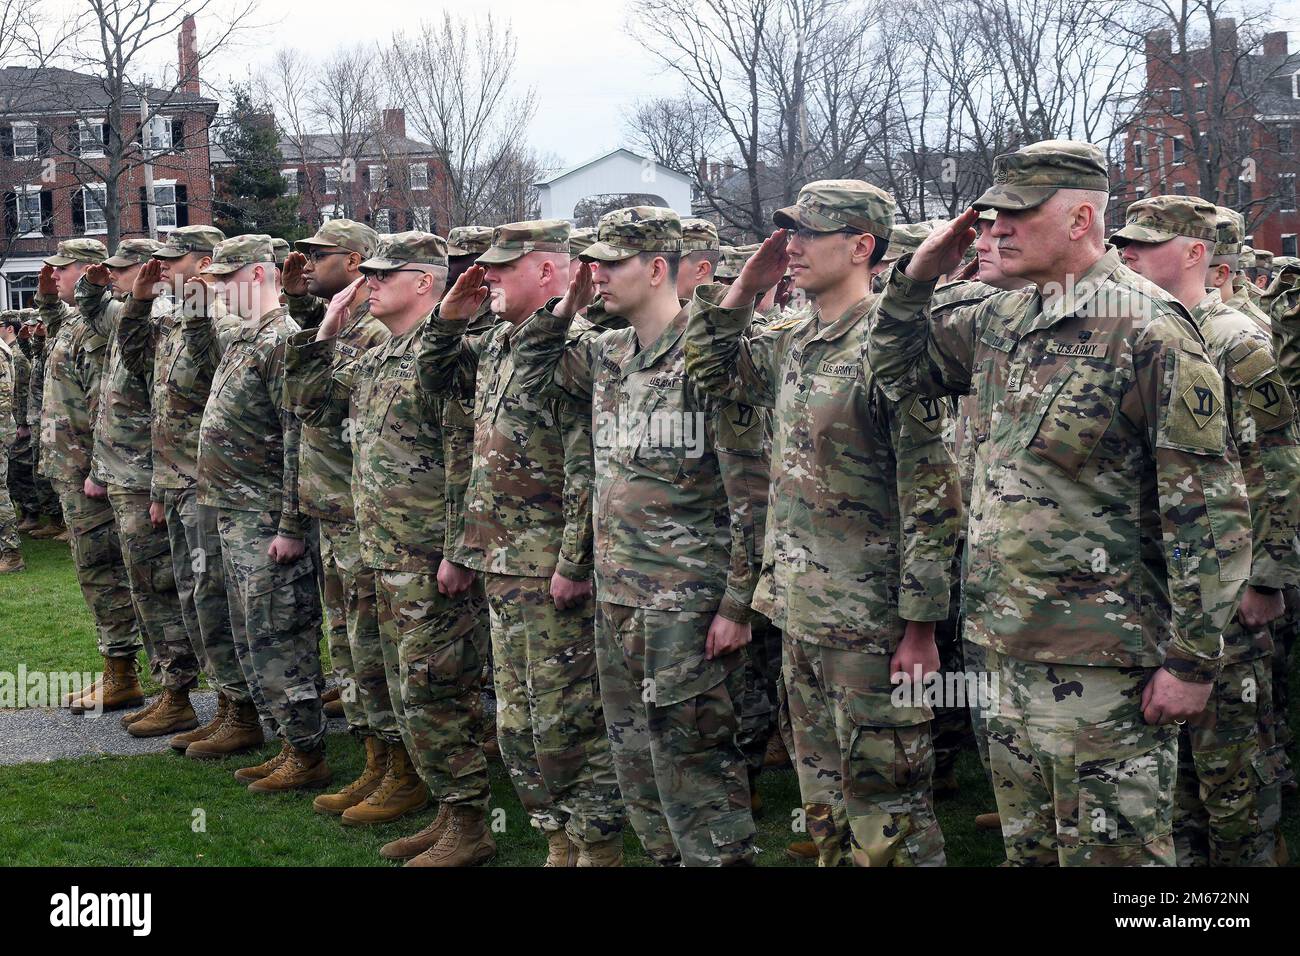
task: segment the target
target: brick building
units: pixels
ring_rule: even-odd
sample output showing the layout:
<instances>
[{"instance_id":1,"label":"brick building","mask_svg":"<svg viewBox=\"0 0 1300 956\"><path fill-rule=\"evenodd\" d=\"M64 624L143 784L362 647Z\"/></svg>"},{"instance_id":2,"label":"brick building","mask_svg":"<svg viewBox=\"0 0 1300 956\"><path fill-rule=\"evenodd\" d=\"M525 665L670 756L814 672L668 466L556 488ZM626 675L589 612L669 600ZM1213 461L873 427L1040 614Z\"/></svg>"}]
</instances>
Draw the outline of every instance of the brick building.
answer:
<instances>
[{"instance_id":1,"label":"brick building","mask_svg":"<svg viewBox=\"0 0 1300 956\"><path fill-rule=\"evenodd\" d=\"M1299 168L1296 140L1300 135L1300 53L1289 52L1286 32L1268 33L1257 43L1243 43L1232 18L1213 20L1205 44L1184 53L1175 51L1169 30L1153 30L1145 36L1146 80L1138 105L1123 128L1123 157L1114 170L1111 225L1120 225L1129 202L1152 195L1181 194L1202 196L1242 212L1247 220L1248 244L1277 253L1296 256L1300 225L1295 182Z\"/></svg>"},{"instance_id":2,"label":"brick building","mask_svg":"<svg viewBox=\"0 0 1300 956\"><path fill-rule=\"evenodd\" d=\"M88 234L107 241L104 206L110 96L102 77L64 69L11 66L0 69L0 192L3 198L3 221L0 225L0 304L7 307L30 304L41 262L64 239ZM187 18L178 36L178 84L171 88L145 88L148 122L142 125L140 92L127 90L121 104L125 172L118 181L121 238L148 236L149 225L142 146L148 144L152 160L156 225L159 239L176 226L211 222L211 183L208 133L218 105L199 91L194 19Z\"/></svg>"}]
</instances>

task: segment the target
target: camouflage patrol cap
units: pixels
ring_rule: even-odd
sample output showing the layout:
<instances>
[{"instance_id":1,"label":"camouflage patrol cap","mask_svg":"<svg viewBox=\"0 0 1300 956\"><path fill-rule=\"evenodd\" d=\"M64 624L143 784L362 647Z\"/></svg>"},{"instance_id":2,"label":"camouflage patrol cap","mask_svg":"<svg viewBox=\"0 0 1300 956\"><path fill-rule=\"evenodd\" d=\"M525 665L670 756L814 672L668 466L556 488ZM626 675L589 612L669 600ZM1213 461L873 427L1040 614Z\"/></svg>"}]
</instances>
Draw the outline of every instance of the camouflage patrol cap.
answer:
<instances>
[{"instance_id":1,"label":"camouflage patrol cap","mask_svg":"<svg viewBox=\"0 0 1300 956\"><path fill-rule=\"evenodd\" d=\"M395 234L377 250L374 256L362 262L359 268L364 272L385 272L399 269L412 263L448 268L448 243L444 238L435 234L419 231L408 231Z\"/></svg>"},{"instance_id":2,"label":"camouflage patrol cap","mask_svg":"<svg viewBox=\"0 0 1300 956\"><path fill-rule=\"evenodd\" d=\"M1278 273L1300 271L1300 258L1289 256L1278 255L1273 257L1273 269Z\"/></svg>"},{"instance_id":3,"label":"camouflage patrol cap","mask_svg":"<svg viewBox=\"0 0 1300 956\"><path fill-rule=\"evenodd\" d=\"M570 256L575 258L579 256L597 240L597 229L589 227L572 228L570 233L569 246Z\"/></svg>"},{"instance_id":4,"label":"camouflage patrol cap","mask_svg":"<svg viewBox=\"0 0 1300 956\"><path fill-rule=\"evenodd\" d=\"M0 311L0 324L5 325L23 325L22 310L12 309Z\"/></svg>"},{"instance_id":5,"label":"camouflage patrol cap","mask_svg":"<svg viewBox=\"0 0 1300 956\"><path fill-rule=\"evenodd\" d=\"M1243 244L1242 247L1238 267L1239 270L1251 269L1255 268L1256 262L1255 251L1251 246Z\"/></svg>"},{"instance_id":6,"label":"camouflage patrol cap","mask_svg":"<svg viewBox=\"0 0 1300 956\"><path fill-rule=\"evenodd\" d=\"M449 256L481 255L491 246L494 230L492 226L470 225L453 228L449 233L447 239Z\"/></svg>"},{"instance_id":7,"label":"camouflage patrol cap","mask_svg":"<svg viewBox=\"0 0 1300 956\"><path fill-rule=\"evenodd\" d=\"M680 254L681 250L682 229L680 216L671 208L651 206L636 206L614 210L602 216L599 222L596 241L580 254L580 258L586 261L594 260L608 262L624 261L644 252Z\"/></svg>"},{"instance_id":8,"label":"camouflage patrol cap","mask_svg":"<svg viewBox=\"0 0 1300 956\"><path fill-rule=\"evenodd\" d=\"M539 252L568 255L570 226L569 221L562 219L552 219L511 223L496 227L493 233L491 246L475 261L483 265L502 264L514 261L530 253Z\"/></svg>"},{"instance_id":9,"label":"camouflage patrol cap","mask_svg":"<svg viewBox=\"0 0 1300 956\"><path fill-rule=\"evenodd\" d=\"M309 238L296 241L293 248L305 254L310 252L313 247L336 247L361 254L365 258L374 255L378 240L378 233L368 225L348 219L333 219L322 224L315 235Z\"/></svg>"},{"instance_id":10,"label":"camouflage patrol cap","mask_svg":"<svg viewBox=\"0 0 1300 956\"><path fill-rule=\"evenodd\" d=\"M283 266L291 250L288 242L282 238L274 237L272 243L274 259L277 266Z\"/></svg>"},{"instance_id":11,"label":"camouflage patrol cap","mask_svg":"<svg viewBox=\"0 0 1300 956\"><path fill-rule=\"evenodd\" d=\"M101 263L107 258L108 252L103 243L98 240L87 238L78 238L63 241L58 244L56 254L44 259L44 263L56 267L70 265L76 262L95 263Z\"/></svg>"},{"instance_id":12,"label":"camouflage patrol cap","mask_svg":"<svg viewBox=\"0 0 1300 956\"><path fill-rule=\"evenodd\" d=\"M892 196L884 190L862 180L822 180L809 183L802 187L795 205L779 209L773 214L773 220L778 227L786 229L806 228L825 233L854 230L889 240L894 223L896 205Z\"/></svg>"},{"instance_id":13,"label":"camouflage patrol cap","mask_svg":"<svg viewBox=\"0 0 1300 956\"><path fill-rule=\"evenodd\" d=\"M1260 270L1271 271L1273 264L1274 257L1272 253L1266 250L1257 248L1254 250L1256 262L1255 267Z\"/></svg>"},{"instance_id":14,"label":"camouflage patrol cap","mask_svg":"<svg viewBox=\"0 0 1300 956\"><path fill-rule=\"evenodd\" d=\"M1173 195L1159 195L1136 201L1128 207L1125 226L1115 232L1109 239L1112 244L1120 248L1130 242L1162 243L1178 237L1184 237L1208 242L1217 242L1217 210L1214 204L1197 197Z\"/></svg>"},{"instance_id":15,"label":"camouflage patrol cap","mask_svg":"<svg viewBox=\"0 0 1300 956\"><path fill-rule=\"evenodd\" d=\"M978 210L978 214L977 219L981 221L987 221L991 222L996 220L997 210L991 207Z\"/></svg>"},{"instance_id":16,"label":"camouflage patrol cap","mask_svg":"<svg viewBox=\"0 0 1300 956\"><path fill-rule=\"evenodd\" d=\"M1036 208L1062 188L1109 191L1109 184L1104 157L1101 150L1089 143L1067 140L1046 140L997 156L994 162L994 183L971 205L978 210L989 208L1014 211Z\"/></svg>"},{"instance_id":17,"label":"camouflage patrol cap","mask_svg":"<svg viewBox=\"0 0 1300 956\"><path fill-rule=\"evenodd\" d=\"M193 252L210 254L220 242L224 241L225 235L220 229L209 225L195 225L176 228L171 231L166 242L152 254L154 258L167 259L180 258Z\"/></svg>"},{"instance_id":18,"label":"camouflage patrol cap","mask_svg":"<svg viewBox=\"0 0 1300 956\"><path fill-rule=\"evenodd\" d=\"M880 261L883 263L892 262L904 255L914 253L934 229L934 223L928 222L895 225L891 231L888 248Z\"/></svg>"},{"instance_id":19,"label":"camouflage patrol cap","mask_svg":"<svg viewBox=\"0 0 1300 956\"><path fill-rule=\"evenodd\" d=\"M142 238L124 240L120 242L113 256L104 260L103 265L112 268L125 268L147 262L158 250L162 248L162 244L154 240Z\"/></svg>"},{"instance_id":20,"label":"camouflage patrol cap","mask_svg":"<svg viewBox=\"0 0 1300 956\"><path fill-rule=\"evenodd\" d=\"M22 320L25 325L32 326L38 325L42 321L38 310L30 308L19 310Z\"/></svg>"},{"instance_id":21,"label":"camouflage patrol cap","mask_svg":"<svg viewBox=\"0 0 1300 956\"><path fill-rule=\"evenodd\" d=\"M682 253L709 251L720 251L719 237L715 225L710 221L700 218L687 218L682 220Z\"/></svg>"},{"instance_id":22,"label":"camouflage patrol cap","mask_svg":"<svg viewBox=\"0 0 1300 956\"><path fill-rule=\"evenodd\" d=\"M726 245L720 247L721 255L713 274L715 279L736 279L747 261L761 246L761 244L753 244L739 247Z\"/></svg>"},{"instance_id":23,"label":"camouflage patrol cap","mask_svg":"<svg viewBox=\"0 0 1300 956\"><path fill-rule=\"evenodd\" d=\"M258 263L274 263L274 251L271 237L263 234L247 234L227 239L218 244L213 250L211 263L200 270L202 274L227 275L234 273L248 265Z\"/></svg>"},{"instance_id":24,"label":"camouflage patrol cap","mask_svg":"<svg viewBox=\"0 0 1300 956\"><path fill-rule=\"evenodd\" d=\"M1215 206L1216 239L1213 259L1228 259L1235 269L1241 253L1243 233L1241 215L1226 207Z\"/></svg>"}]
</instances>

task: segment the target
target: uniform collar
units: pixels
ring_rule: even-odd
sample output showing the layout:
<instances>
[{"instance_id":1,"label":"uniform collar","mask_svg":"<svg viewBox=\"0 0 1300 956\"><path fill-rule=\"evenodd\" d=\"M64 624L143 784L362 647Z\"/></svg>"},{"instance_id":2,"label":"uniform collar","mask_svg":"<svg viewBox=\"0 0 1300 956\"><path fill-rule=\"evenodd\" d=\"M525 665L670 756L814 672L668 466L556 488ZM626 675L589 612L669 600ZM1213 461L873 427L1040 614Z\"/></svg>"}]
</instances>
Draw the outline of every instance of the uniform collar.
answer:
<instances>
[{"instance_id":1,"label":"uniform collar","mask_svg":"<svg viewBox=\"0 0 1300 956\"><path fill-rule=\"evenodd\" d=\"M238 332L235 336L235 341L247 341L256 338L273 323L289 313L285 306L278 306L263 316L256 326L251 326L241 321Z\"/></svg>"},{"instance_id":2,"label":"uniform collar","mask_svg":"<svg viewBox=\"0 0 1300 956\"><path fill-rule=\"evenodd\" d=\"M1067 283L1062 295L1045 302L1040 289L1036 293L1020 329L1020 335L1049 328L1066 318L1077 314L1088 307L1095 298L1099 290L1123 264L1118 250L1112 247L1108 249L1091 267L1071 283Z\"/></svg>"},{"instance_id":3,"label":"uniform collar","mask_svg":"<svg viewBox=\"0 0 1300 956\"><path fill-rule=\"evenodd\" d=\"M831 342L841 338L860 323L869 313L875 301L876 296L869 294L851 307L832 323L822 327L807 341L812 342ZM820 326L821 315L819 311L816 318Z\"/></svg>"},{"instance_id":4,"label":"uniform collar","mask_svg":"<svg viewBox=\"0 0 1300 956\"><path fill-rule=\"evenodd\" d=\"M658 362L663 356L674 348L683 335L690 309L683 307L661 333L659 337L647 347L636 353L624 367L622 372L625 376L634 372L645 370ZM637 340L634 333L632 339L634 346Z\"/></svg>"}]
</instances>

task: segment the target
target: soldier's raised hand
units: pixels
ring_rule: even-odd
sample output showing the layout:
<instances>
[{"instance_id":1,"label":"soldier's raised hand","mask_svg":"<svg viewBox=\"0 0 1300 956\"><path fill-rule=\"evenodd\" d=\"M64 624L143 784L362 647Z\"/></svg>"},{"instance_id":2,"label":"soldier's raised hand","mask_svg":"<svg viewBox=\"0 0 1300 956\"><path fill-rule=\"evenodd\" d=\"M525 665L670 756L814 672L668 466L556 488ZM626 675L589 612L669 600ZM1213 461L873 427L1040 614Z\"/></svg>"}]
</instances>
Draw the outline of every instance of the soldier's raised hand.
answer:
<instances>
[{"instance_id":1,"label":"soldier's raised hand","mask_svg":"<svg viewBox=\"0 0 1300 956\"><path fill-rule=\"evenodd\" d=\"M288 295L299 296L307 294L308 290L308 285L304 270L307 260L303 253L295 251L288 255L281 269L281 283L283 291Z\"/></svg>"},{"instance_id":2,"label":"soldier's raised hand","mask_svg":"<svg viewBox=\"0 0 1300 956\"><path fill-rule=\"evenodd\" d=\"M111 274L108 268L102 264L97 263L88 267L84 274L87 281L94 285L102 287L108 287L111 283Z\"/></svg>"},{"instance_id":3,"label":"soldier's raised hand","mask_svg":"<svg viewBox=\"0 0 1300 956\"><path fill-rule=\"evenodd\" d=\"M978 218L978 212L969 207L965 212L935 229L922 243L913 255L905 270L906 276L917 281L931 281L942 275L955 272L959 267L966 250L977 237L974 225Z\"/></svg>"},{"instance_id":4,"label":"soldier's raised hand","mask_svg":"<svg viewBox=\"0 0 1300 956\"><path fill-rule=\"evenodd\" d=\"M723 307L734 308L754 302L781 281L789 264L790 256L787 249L788 231L784 229L777 229L746 262L721 303Z\"/></svg>"},{"instance_id":5,"label":"soldier's raised hand","mask_svg":"<svg viewBox=\"0 0 1300 956\"><path fill-rule=\"evenodd\" d=\"M150 259L141 266L137 273L132 286L131 295L137 301L152 301L157 295L157 287L162 273L163 263L157 259Z\"/></svg>"},{"instance_id":6,"label":"soldier's raised hand","mask_svg":"<svg viewBox=\"0 0 1300 956\"><path fill-rule=\"evenodd\" d=\"M591 264L584 261L580 265L570 283L567 293L556 306L554 313L557 318L569 320L589 306L593 299L595 290Z\"/></svg>"},{"instance_id":7,"label":"soldier's raised hand","mask_svg":"<svg viewBox=\"0 0 1300 956\"><path fill-rule=\"evenodd\" d=\"M475 316L490 293L489 289L484 283L486 269L476 263L459 276L454 284L445 294L439 306L439 317L448 321L468 321Z\"/></svg>"},{"instance_id":8,"label":"soldier's raised hand","mask_svg":"<svg viewBox=\"0 0 1300 956\"><path fill-rule=\"evenodd\" d=\"M43 295L57 295L57 284L54 277L54 267L47 264L43 265L38 276L38 292Z\"/></svg>"},{"instance_id":9,"label":"soldier's raised hand","mask_svg":"<svg viewBox=\"0 0 1300 956\"><path fill-rule=\"evenodd\" d=\"M328 306L317 336L318 341L336 336L347 318L351 313L352 306L365 280L364 276L357 278L332 298Z\"/></svg>"}]
</instances>

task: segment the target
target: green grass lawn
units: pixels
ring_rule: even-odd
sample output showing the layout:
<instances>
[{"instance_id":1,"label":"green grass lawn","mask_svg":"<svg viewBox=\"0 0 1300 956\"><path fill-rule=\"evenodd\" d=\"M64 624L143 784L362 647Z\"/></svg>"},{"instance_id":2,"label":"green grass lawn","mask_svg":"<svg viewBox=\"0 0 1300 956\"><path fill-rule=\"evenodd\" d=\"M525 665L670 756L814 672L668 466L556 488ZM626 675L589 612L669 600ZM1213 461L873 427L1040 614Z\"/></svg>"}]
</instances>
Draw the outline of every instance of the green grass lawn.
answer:
<instances>
[{"instance_id":1,"label":"green grass lawn","mask_svg":"<svg viewBox=\"0 0 1300 956\"><path fill-rule=\"evenodd\" d=\"M9 865L223 865L389 865L376 854L381 844L425 826L435 809L383 827L352 828L311 810L309 795L252 795L230 775L235 768L260 762L278 749L269 743L260 753L215 763L193 761L172 753L126 757L99 757L0 767L0 862ZM25 574L0 577L0 669L99 671L93 628L76 582L66 542L23 542L29 570ZM1000 836L973 828L973 815L993 808L993 798L973 747L957 763L961 794L938 804L950 865L994 866L1003 860ZM499 852L492 865L535 866L544 861L545 838L530 827L499 760L491 762L492 808L504 810L504 829L494 834ZM765 808L758 820L761 865L791 866L784 853L800 798L793 770L763 773L759 784ZM340 785L359 774L364 761L359 744L344 735L331 735L327 742L328 760ZM1300 847L1295 799L1284 801L1283 828L1291 847ZM630 828L626 837L627 863L649 865Z\"/></svg>"}]
</instances>

